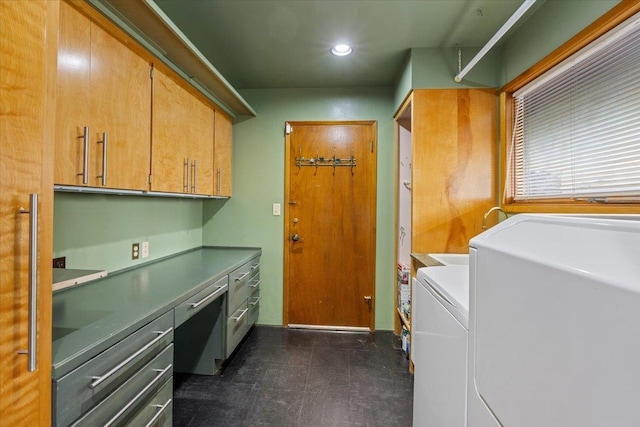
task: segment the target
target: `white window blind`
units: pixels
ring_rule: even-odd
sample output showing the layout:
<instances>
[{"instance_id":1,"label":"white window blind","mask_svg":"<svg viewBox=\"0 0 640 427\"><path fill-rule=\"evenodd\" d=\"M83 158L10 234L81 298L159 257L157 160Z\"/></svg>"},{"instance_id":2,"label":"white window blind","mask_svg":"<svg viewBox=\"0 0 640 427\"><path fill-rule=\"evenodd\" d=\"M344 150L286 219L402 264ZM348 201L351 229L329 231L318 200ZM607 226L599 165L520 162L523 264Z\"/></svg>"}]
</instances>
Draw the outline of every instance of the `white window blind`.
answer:
<instances>
[{"instance_id":1,"label":"white window blind","mask_svg":"<svg viewBox=\"0 0 640 427\"><path fill-rule=\"evenodd\" d=\"M628 201L640 201L640 17L636 15L515 93L515 119L509 166L509 190L515 201L547 199L592 199L605 202Z\"/></svg>"}]
</instances>

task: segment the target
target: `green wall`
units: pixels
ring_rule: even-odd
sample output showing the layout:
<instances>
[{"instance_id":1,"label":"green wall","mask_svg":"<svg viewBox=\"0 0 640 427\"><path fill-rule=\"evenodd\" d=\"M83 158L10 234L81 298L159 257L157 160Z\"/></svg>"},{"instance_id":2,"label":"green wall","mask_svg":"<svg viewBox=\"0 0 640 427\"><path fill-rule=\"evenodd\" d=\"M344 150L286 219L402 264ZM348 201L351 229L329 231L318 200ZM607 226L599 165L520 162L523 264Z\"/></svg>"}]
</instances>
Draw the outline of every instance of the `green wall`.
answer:
<instances>
[{"instance_id":1,"label":"green wall","mask_svg":"<svg viewBox=\"0 0 640 427\"><path fill-rule=\"evenodd\" d=\"M502 65L501 86L511 81L582 30L605 13L619 2L614 0L547 0L505 41L502 47Z\"/></svg>"},{"instance_id":2,"label":"green wall","mask_svg":"<svg viewBox=\"0 0 640 427\"><path fill-rule=\"evenodd\" d=\"M393 330L394 266L394 157L393 90L389 88L365 88L361 89L294 89L242 91L242 95L257 112L256 118L234 125L233 197L227 201L213 200L204 202L203 219L203 243L209 245L261 246L263 253L261 270L262 280L259 324L281 325L283 308L283 271L284 231L283 216L272 216L272 203L281 203L283 210L288 207L284 198L284 125L286 121L377 120L378 128L376 287L376 329Z\"/></svg>"},{"instance_id":3,"label":"green wall","mask_svg":"<svg viewBox=\"0 0 640 427\"><path fill-rule=\"evenodd\" d=\"M55 193L54 204L54 257L66 256L66 268L95 269L106 269L109 273L155 259L202 245L202 201L191 199L175 199L151 197L64 193ZM131 243L148 241L150 249L150 258L131 260Z\"/></svg>"}]
</instances>

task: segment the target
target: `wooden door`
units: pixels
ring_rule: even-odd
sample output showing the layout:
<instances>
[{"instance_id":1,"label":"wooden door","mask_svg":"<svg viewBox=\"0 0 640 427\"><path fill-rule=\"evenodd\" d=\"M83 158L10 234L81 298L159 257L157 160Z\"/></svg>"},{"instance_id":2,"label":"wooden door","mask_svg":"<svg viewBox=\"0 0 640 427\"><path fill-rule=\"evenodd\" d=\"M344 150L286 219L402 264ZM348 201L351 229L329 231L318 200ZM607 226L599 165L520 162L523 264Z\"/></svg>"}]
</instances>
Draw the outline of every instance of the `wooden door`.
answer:
<instances>
[{"instance_id":1,"label":"wooden door","mask_svg":"<svg viewBox=\"0 0 640 427\"><path fill-rule=\"evenodd\" d=\"M84 135L84 128L90 126L90 120L91 86L90 82L91 52L91 20L77 11L65 1L60 3L60 22L57 85L56 125L54 183L65 185L89 185L89 170L85 170L85 155L88 159L96 148L89 140L85 146Z\"/></svg>"},{"instance_id":2,"label":"wooden door","mask_svg":"<svg viewBox=\"0 0 640 427\"><path fill-rule=\"evenodd\" d=\"M218 196L225 196L230 197L232 194L232 123L231 118L218 110L215 110L214 162L214 194Z\"/></svg>"},{"instance_id":3,"label":"wooden door","mask_svg":"<svg viewBox=\"0 0 640 427\"><path fill-rule=\"evenodd\" d=\"M186 161L189 157L187 142L189 131L187 125L189 116L188 111L190 103L189 95L185 90L169 77L158 69L155 69L153 75L153 107L152 130L151 182L150 189L156 191L183 193L189 192L189 184L187 180L189 166Z\"/></svg>"},{"instance_id":4,"label":"wooden door","mask_svg":"<svg viewBox=\"0 0 640 427\"><path fill-rule=\"evenodd\" d=\"M90 134L93 153L90 163L91 169L96 172L90 175L89 185L100 187L147 190L150 167L150 151L151 89L150 64L108 33L94 22L91 31L91 123ZM103 132L107 132L106 179L102 178L104 171L104 147L103 141Z\"/></svg>"},{"instance_id":5,"label":"wooden door","mask_svg":"<svg viewBox=\"0 0 640 427\"><path fill-rule=\"evenodd\" d=\"M287 151L285 209L285 324L374 329L375 251L376 223L376 122L336 122L330 123L302 122L290 124L293 130L285 136Z\"/></svg>"},{"instance_id":6,"label":"wooden door","mask_svg":"<svg viewBox=\"0 0 640 427\"><path fill-rule=\"evenodd\" d=\"M51 295L52 291L51 278L53 203L53 160L55 109L55 84L59 3L46 0L35 0L24 2L0 0L0 142L0 420L0 426L50 426L51 408ZM29 349L30 315L30 296L35 296L35 361L34 369L29 368L29 355L22 352ZM30 260L35 264L36 293L31 295ZM32 193L38 196L37 209L30 210L30 199ZM37 250L30 244L32 236L37 240ZM37 226L37 233L31 226L30 215ZM27 209L31 213L20 213L20 208Z\"/></svg>"}]
</instances>

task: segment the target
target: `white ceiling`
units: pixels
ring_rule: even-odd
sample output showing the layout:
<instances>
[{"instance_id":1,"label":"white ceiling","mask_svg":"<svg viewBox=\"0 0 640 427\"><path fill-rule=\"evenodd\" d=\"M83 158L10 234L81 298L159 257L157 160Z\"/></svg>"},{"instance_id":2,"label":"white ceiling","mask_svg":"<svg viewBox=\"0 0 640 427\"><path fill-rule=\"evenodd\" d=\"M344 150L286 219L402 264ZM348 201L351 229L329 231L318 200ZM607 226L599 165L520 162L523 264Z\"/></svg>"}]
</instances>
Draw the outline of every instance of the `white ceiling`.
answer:
<instances>
[{"instance_id":1,"label":"white ceiling","mask_svg":"<svg viewBox=\"0 0 640 427\"><path fill-rule=\"evenodd\" d=\"M482 47L521 4L523 0L154 0L157 4L230 83L237 89L262 88L364 87L394 86L410 48L469 47ZM329 48L338 41L353 45L354 53L347 57L336 57L330 54Z\"/></svg>"}]
</instances>

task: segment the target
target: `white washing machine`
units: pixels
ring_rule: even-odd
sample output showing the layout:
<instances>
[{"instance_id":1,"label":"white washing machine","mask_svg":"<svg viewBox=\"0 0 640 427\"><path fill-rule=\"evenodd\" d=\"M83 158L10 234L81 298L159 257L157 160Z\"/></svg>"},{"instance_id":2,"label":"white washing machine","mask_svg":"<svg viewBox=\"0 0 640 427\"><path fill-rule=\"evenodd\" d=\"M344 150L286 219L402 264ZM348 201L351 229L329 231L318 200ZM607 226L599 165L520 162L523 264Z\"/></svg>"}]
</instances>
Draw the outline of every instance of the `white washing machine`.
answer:
<instances>
[{"instance_id":1,"label":"white washing machine","mask_svg":"<svg viewBox=\"0 0 640 427\"><path fill-rule=\"evenodd\" d=\"M469 373L467 419L468 427L640 427L640 216L565 216L521 214L510 218L471 240L470 265Z\"/></svg>"},{"instance_id":2,"label":"white washing machine","mask_svg":"<svg viewBox=\"0 0 640 427\"><path fill-rule=\"evenodd\" d=\"M413 427L464 427L466 423L467 350L469 291L469 266L452 265L448 266L427 267L419 269L413 283L412 320L412 343L413 359L415 367L414 381Z\"/></svg>"}]
</instances>

